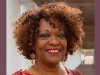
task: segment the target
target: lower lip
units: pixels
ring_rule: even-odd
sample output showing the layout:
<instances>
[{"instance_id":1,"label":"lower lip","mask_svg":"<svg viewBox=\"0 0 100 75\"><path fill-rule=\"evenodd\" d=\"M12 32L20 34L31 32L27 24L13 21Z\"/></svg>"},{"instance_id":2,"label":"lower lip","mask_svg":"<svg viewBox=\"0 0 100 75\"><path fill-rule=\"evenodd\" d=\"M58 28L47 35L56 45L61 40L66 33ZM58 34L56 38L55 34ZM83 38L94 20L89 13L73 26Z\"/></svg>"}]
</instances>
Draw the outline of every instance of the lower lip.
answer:
<instances>
[{"instance_id":1,"label":"lower lip","mask_svg":"<svg viewBox=\"0 0 100 75\"><path fill-rule=\"evenodd\" d=\"M55 52L50 52L46 51L50 54L59 54L60 52L61 51Z\"/></svg>"}]
</instances>

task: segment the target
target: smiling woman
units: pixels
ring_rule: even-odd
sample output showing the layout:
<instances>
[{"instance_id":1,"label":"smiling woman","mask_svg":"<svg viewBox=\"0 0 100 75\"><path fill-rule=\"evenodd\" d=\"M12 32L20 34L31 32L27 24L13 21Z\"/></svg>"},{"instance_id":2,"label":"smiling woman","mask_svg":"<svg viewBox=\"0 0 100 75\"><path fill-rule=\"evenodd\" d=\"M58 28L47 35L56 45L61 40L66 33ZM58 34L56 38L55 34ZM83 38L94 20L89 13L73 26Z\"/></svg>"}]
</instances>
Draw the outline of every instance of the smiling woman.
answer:
<instances>
[{"instance_id":1,"label":"smiling woman","mask_svg":"<svg viewBox=\"0 0 100 75\"><path fill-rule=\"evenodd\" d=\"M40 7L36 9L32 9L25 12L19 19L19 20L12 24L15 26L14 31L14 37L16 41L16 43L18 47L19 53L23 55L26 59L33 60L31 61L35 60L35 63L27 69L21 69L21 70L14 73L13 75L73 75L71 71L65 67L60 66L60 61L65 62L67 59L67 55L70 54L72 55L77 49L79 46L81 49L82 41L82 37L84 34L84 33L81 27L82 27L83 23L82 24L82 19L79 14L81 14L81 12L79 9L73 8L62 2L52 2L54 3L49 3ZM78 73L80 75L79 71L76 70Z\"/></svg>"},{"instance_id":2,"label":"smiling woman","mask_svg":"<svg viewBox=\"0 0 100 75\"><path fill-rule=\"evenodd\" d=\"M55 64L59 64L60 61L64 59L61 57L65 56L67 45L67 41L65 37L65 34L63 30L59 30L59 27L56 26L56 28L52 28L54 27L50 25L49 22L44 19L41 19L40 22L40 26L38 27L39 31L38 35L39 35L36 40L37 40L35 44L36 46L35 45L36 58L36 62L39 60L40 63L45 63L45 65L50 65L48 64L54 65Z\"/></svg>"}]
</instances>

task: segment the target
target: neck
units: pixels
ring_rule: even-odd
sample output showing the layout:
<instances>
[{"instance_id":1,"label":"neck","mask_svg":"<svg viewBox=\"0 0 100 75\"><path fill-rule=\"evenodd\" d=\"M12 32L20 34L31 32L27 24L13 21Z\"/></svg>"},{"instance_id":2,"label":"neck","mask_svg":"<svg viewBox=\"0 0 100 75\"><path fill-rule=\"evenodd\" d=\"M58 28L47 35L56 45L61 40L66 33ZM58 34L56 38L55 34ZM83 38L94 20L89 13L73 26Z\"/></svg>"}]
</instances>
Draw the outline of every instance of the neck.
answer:
<instances>
[{"instance_id":1,"label":"neck","mask_svg":"<svg viewBox=\"0 0 100 75\"><path fill-rule=\"evenodd\" d=\"M58 64L43 63L39 61L37 60L36 59L35 65L43 74L44 75L44 74L49 75L60 75L61 74L61 70L59 62Z\"/></svg>"}]
</instances>

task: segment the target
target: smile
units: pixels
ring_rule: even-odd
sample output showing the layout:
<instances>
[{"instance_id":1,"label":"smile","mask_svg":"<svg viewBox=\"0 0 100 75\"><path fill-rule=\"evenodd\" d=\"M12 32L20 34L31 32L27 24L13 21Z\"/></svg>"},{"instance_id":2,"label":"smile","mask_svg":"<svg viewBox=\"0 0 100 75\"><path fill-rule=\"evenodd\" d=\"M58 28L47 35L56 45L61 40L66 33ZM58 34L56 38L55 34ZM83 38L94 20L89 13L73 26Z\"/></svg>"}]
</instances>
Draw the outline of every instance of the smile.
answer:
<instances>
[{"instance_id":1,"label":"smile","mask_svg":"<svg viewBox=\"0 0 100 75\"><path fill-rule=\"evenodd\" d=\"M59 49L50 49L52 50L48 49L47 52L50 54L59 54L61 50Z\"/></svg>"},{"instance_id":2,"label":"smile","mask_svg":"<svg viewBox=\"0 0 100 75\"><path fill-rule=\"evenodd\" d=\"M59 50L50 50L47 52L59 52Z\"/></svg>"}]
</instances>

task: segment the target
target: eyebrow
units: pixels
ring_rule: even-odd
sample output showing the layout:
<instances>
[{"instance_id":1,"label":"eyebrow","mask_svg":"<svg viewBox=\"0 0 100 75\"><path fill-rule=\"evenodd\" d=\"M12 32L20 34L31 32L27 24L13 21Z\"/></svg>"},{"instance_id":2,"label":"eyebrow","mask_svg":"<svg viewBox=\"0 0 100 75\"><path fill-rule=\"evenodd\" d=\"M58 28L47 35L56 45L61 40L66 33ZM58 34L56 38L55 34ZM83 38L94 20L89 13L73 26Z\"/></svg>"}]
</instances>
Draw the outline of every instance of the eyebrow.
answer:
<instances>
[{"instance_id":1,"label":"eyebrow","mask_svg":"<svg viewBox=\"0 0 100 75\"><path fill-rule=\"evenodd\" d=\"M38 30L41 31L50 31L48 30ZM57 30L60 31L65 31L63 30Z\"/></svg>"}]
</instances>

